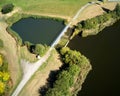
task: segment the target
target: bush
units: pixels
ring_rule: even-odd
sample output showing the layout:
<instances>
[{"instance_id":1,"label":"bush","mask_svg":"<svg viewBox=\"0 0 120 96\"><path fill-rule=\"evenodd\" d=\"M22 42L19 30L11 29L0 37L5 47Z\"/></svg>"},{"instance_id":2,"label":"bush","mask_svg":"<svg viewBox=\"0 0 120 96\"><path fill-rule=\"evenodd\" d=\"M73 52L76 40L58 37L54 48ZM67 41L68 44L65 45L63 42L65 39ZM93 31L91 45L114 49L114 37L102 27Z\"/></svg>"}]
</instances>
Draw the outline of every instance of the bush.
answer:
<instances>
[{"instance_id":1,"label":"bush","mask_svg":"<svg viewBox=\"0 0 120 96\"><path fill-rule=\"evenodd\" d=\"M79 52L77 51L71 50L67 47L65 47L60 50L60 54L62 55L62 60L63 58L64 63L69 64L75 64L80 67L82 66L80 65L89 64L89 60L83 55Z\"/></svg>"},{"instance_id":2,"label":"bush","mask_svg":"<svg viewBox=\"0 0 120 96\"><path fill-rule=\"evenodd\" d=\"M76 78L75 78L78 74L80 72L79 68L80 69L77 65L73 64L70 66L69 67L69 68L65 70L64 70L58 74L57 79L54 84L52 89L51 87L47 92L45 96L71 96L70 88L73 86Z\"/></svg>"},{"instance_id":3,"label":"bush","mask_svg":"<svg viewBox=\"0 0 120 96\"><path fill-rule=\"evenodd\" d=\"M33 53L38 54L41 56L42 56L46 53L48 49L47 45L37 44L36 43L35 48Z\"/></svg>"},{"instance_id":4,"label":"bush","mask_svg":"<svg viewBox=\"0 0 120 96\"><path fill-rule=\"evenodd\" d=\"M1 12L4 14L6 14L12 11L14 7L14 5L12 4L6 4L8 5L4 5L2 8Z\"/></svg>"},{"instance_id":5,"label":"bush","mask_svg":"<svg viewBox=\"0 0 120 96\"><path fill-rule=\"evenodd\" d=\"M90 19L89 19L85 21L82 21L81 23L83 27L83 28L88 29L96 28L97 24L97 20L94 18Z\"/></svg>"}]
</instances>

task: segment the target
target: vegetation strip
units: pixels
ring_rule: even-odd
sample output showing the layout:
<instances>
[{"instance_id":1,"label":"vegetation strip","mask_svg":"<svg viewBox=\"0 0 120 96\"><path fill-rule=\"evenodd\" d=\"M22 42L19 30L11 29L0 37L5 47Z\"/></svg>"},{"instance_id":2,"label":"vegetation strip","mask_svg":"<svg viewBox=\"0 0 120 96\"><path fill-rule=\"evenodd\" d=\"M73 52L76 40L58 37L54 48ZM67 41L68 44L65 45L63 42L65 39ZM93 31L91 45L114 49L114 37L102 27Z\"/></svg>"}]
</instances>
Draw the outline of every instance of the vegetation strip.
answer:
<instances>
[{"instance_id":1,"label":"vegetation strip","mask_svg":"<svg viewBox=\"0 0 120 96\"><path fill-rule=\"evenodd\" d=\"M120 4L117 4L115 9L112 11L111 11L107 9L105 10L107 10L106 13L105 13L102 15L89 19L88 19L84 21L79 22L75 27L75 31L71 37L71 39L76 35L80 33L81 31L81 35L84 37L88 36L89 35L95 35L105 28L106 26L110 26L111 25L120 19Z\"/></svg>"},{"instance_id":2,"label":"vegetation strip","mask_svg":"<svg viewBox=\"0 0 120 96\"><path fill-rule=\"evenodd\" d=\"M85 73L88 73L91 69L90 63L88 59L84 56L79 53L79 52L71 50L67 47L63 47L60 51L60 52L62 59L62 61L66 64L62 65L64 66L61 70L56 77L56 78L55 82L54 82L52 87L48 89L48 90L45 95L46 96L71 96L76 95L78 91L79 91L84 80L87 74L81 74L83 70L82 68L86 69L87 68L88 68ZM78 87L74 86L78 84L79 84L78 86L80 87ZM81 80L80 78L81 76ZM79 83L80 82L82 83Z\"/></svg>"}]
</instances>

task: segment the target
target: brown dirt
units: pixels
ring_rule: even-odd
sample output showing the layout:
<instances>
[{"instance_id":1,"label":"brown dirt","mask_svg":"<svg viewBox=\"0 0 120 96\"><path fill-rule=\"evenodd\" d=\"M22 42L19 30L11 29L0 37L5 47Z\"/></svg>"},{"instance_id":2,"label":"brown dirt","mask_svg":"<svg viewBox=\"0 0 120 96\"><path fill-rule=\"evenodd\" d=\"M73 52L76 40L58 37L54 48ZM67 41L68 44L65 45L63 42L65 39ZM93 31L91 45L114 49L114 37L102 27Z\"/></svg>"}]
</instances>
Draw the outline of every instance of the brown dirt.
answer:
<instances>
[{"instance_id":1,"label":"brown dirt","mask_svg":"<svg viewBox=\"0 0 120 96\"><path fill-rule=\"evenodd\" d=\"M59 55L55 50L53 54L53 51L52 54L50 58L47 62L47 65L43 68L40 69L42 70L38 70L35 74L34 76L28 83L24 88L24 91L23 89L19 96L39 96L40 95L39 92L40 87L44 86L45 85L47 81L46 81L49 76L50 72L56 70L60 69L59 68L62 64L60 60L59 59Z\"/></svg>"}]
</instances>

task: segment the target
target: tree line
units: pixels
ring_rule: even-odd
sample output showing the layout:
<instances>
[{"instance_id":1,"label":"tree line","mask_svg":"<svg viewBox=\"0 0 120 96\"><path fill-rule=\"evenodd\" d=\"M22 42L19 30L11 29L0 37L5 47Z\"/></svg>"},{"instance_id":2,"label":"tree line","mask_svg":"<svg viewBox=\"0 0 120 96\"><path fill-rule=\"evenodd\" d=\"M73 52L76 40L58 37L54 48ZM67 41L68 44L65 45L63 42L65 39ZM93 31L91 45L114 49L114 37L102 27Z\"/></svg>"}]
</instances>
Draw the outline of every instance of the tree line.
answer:
<instances>
[{"instance_id":1,"label":"tree line","mask_svg":"<svg viewBox=\"0 0 120 96\"><path fill-rule=\"evenodd\" d=\"M96 28L100 28L103 24L112 19L116 20L120 19L120 4L117 4L114 10L112 11L111 11L108 9L103 8L103 10L107 11L102 15L98 16L97 16L93 18L85 20L84 20L80 22L75 26L75 30L73 34L73 38L75 34L76 35L80 33L78 32L81 32L85 30L96 29Z\"/></svg>"},{"instance_id":2,"label":"tree line","mask_svg":"<svg viewBox=\"0 0 120 96\"><path fill-rule=\"evenodd\" d=\"M60 51L61 57L63 62L65 66L66 67L57 74L55 82L53 83L53 87L48 89L48 90L45 95L46 96L71 96L75 93L72 93L72 88L74 88L74 84L76 83L77 78L79 78L79 75L81 71L81 66L85 66L84 65L89 63L89 60L79 52L77 51L72 50L67 47L63 47Z\"/></svg>"}]
</instances>

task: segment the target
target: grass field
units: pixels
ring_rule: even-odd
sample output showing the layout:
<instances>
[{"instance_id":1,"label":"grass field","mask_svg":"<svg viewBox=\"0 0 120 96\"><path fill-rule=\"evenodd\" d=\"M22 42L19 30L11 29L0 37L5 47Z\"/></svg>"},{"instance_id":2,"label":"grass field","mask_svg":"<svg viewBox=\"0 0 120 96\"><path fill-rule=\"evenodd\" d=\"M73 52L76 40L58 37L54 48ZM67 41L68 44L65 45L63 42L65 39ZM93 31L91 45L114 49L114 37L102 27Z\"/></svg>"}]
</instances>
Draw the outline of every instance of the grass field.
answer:
<instances>
[{"instance_id":1,"label":"grass field","mask_svg":"<svg viewBox=\"0 0 120 96\"><path fill-rule=\"evenodd\" d=\"M12 3L16 6L21 8L25 11L27 12L31 12L43 14L47 14L58 15L70 17L73 17L77 11L78 11L80 7L84 6L87 2L92 1L94 0L0 0L0 7L6 4L11 3Z\"/></svg>"}]
</instances>

